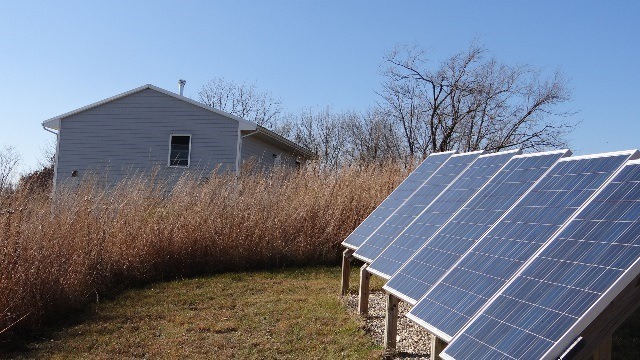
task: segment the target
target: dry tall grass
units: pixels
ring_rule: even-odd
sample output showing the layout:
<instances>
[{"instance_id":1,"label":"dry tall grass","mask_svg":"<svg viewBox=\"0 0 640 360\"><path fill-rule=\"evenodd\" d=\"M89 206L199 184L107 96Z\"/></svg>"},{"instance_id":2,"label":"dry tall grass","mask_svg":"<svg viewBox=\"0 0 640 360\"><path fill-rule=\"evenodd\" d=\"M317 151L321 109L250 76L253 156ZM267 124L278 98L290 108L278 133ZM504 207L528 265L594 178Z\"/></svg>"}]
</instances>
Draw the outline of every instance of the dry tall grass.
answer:
<instances>
[{"instance_id":1,"label":"dry tall grass","mask_svg":"<svg viewBox=\"0 0 640 360\"><path fill-rule=\"evenodd\" d=\"M133 285L171 277L215 272L313 264L337 263L341 249L340 243L400 181L406 173L401 166L390 164L386 166L359 166L332 172L310 168L295 172L280 170L267 174L255 174L240 176L214 175L205 184L184 177L170 194L139 180L125 181L109 191L100 191L89 182L76 191L59 191L52 201L49 194L19 193L0 199L0 343L8 344L47 321L66 315L100 297Z\"/></svg>"}]
</instances>

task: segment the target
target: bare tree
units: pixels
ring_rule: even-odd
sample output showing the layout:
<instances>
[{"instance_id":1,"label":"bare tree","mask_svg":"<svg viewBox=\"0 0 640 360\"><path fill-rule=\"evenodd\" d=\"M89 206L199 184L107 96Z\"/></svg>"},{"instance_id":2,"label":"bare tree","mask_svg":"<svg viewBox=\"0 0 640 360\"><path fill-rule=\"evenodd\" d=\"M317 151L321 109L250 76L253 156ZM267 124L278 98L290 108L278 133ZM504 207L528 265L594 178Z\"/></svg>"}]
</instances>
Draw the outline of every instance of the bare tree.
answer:
<instances>
[{"instance_id":1,"label":"bare tree","mask_svg":"<svg viewBox=\"0 0 640 360\"><path fill-rule=\"evenodd\" d=\"M403 158L404 152L402 146L402 138L393 122L376 108L359 114L352 113L343 126L349 141L350 147L345 149L349 161L354 162L361 162L365 163L380 162L391 159L399 159Z\"/></svg>"},{"instance_id":2,"label":"bare tree","mask_svg":"<svg viewBox=\"0 0 640 360\"><path fill-rule=\"evenodd\" d=\"M452 150L469 151L482 149L493 151L514 148L538 150L553 147L565 146L564 135L573 129L574 125L565 120L570 112L556 109L571 99L562 73L557 72L549 78L542 79L539 71L527 66L510 66L485 57L487 51L483 47L472 45L465 51L454 55L435 67L429 63L425 52L417 48L397 48L386 57L387 67L383 74L385 78L380 95L382 99L381 108L393 120L401 126L408 151L411 155L426 155L431 152Z\"/></svg>"},{"instance_id":3,"label":"bare tree","mask_svg":"<svg viewBox=\"0 0 640 360\"><path fill-rule=\"evenodd\" d=\"M299 116L287 115L277 131L317 153L323 166L335 168L356 162L368 163L401 158L405 152L402 146L402 137L398 134L397 126L377 109L371 110L361 113L351 111L333 112L329 107L321 110L309 109L303 110Z\"/></svg>"},{"instance_id":4,"label":"bare tree","mask_svg":"<svg viewBox=\"0 0 640 360\"><path fill-rule=\"evenodd\" d=\"M242 84L238 85L220 78L214 78L202 87L198 93L200 102L215 108L254 122L260 125L265 126L272 127L277 125L278 119L282 112L282 107L281 100L272 97L270 93L258 91L254 84L250 85Z\"/></svg>"},{"instance_id":5,"label":"bare tree","mask_svg":"<svg viewBox=\"0 0 640 360\"><path fill-rule=\"evenodd\" d=\"M238 85L220 78L214 78L199 91L199 100L205 104L266 126L318 154L322 165L335 168L354 161L368 162L400 157L404 152L396 124L389 120L378 110L360 113L346 111L338 113L332 111L329 107L322 109L304 109L298 115L282 114L281 102L271 97L269 93L259 92L254 85Z\"/></svg>"},{"instance_id":6,"label":"bare tree","mask_svg":"<svg viewBox=\"0 0 640 360\"><path fill-rule=\"evenodd\" d=\"M12 183L13 178L16 174L17 168L20 161L20 156L17 152L14 147L10 146L4 146L0 151L0 192L3 192L10 188Z\"/></svg>"},{"instance_id":7,"label":"bare tree","mask_svg":"<svg viewBox=\"0 0 640 360\"><path fill-rule=\"evenodd\" d=\"M302 110L300 116L289 114L276 131L318 154L320 160L323 165L331 167L338 167L344 163L346 150L350 145L350 140L344 130L345 125L350 115L349 113L333 113L329 107L321 110L309 109Z\"/></svg>"},{"instance_id":8,"label":"bare tree","mask_svg":"<svg viewBox=\"0 0 640 360\"><path fill-rule=\"evenodd\" d=\"M427 151L429 139L423 134L428 134L426 127L428 121L423 117L427 114L422 110L423 102L420 83L415 79L398 75L398 73L389 69L386 73L387 78L383 84L381 95L384 101L381 107L382 112L392 121L399 125L402 134L405 141L406 149L411 156L417 153L424 153Z\"/></svg>"}]
</instances>

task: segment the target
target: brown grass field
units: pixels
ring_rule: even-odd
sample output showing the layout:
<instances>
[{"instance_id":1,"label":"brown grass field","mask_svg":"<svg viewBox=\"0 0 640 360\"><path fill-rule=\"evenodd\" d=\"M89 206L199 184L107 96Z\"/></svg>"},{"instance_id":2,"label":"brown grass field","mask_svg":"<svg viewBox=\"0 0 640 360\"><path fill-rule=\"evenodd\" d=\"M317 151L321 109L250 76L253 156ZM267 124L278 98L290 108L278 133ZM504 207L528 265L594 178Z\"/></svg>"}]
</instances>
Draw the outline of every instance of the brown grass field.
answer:
<instances>
[{"instance_id":1,"label":"brown grass field","mask_svg":"<svg viewBox=\"0 0 640 360\"><path fill-rule=\"evenodd\" d=\"M310 168L293 172L278 170L269 174L213 175L204 183L183 177L171 193L140 180L125 181L108 191L99 190L94 182L89 181L76 191L59 191L53 199L49 194L20 192L0 198L0 346L10 344L43 325L68 317L100 298L118 293L128 288L160 280L215 273L325 264L338 264L342 241L408 173L402 166L394 164L345 168L339 171L326 171Z\"/></svg>"}]
</instances>

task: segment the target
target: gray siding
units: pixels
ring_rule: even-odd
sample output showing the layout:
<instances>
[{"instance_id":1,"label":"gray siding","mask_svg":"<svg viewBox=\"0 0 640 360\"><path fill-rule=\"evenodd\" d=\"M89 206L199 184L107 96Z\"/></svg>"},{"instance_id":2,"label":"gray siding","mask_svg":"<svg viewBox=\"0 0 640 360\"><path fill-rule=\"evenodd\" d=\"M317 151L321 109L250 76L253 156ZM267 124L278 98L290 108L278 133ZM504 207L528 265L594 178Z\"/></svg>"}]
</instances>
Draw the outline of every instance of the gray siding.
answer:
<instances>
[{"instance_id":1,"label":"gray siding","mask_svg":"<svg viewBox=\"0 0 640 360\"><path fill-rule=\"evenodd\" d=\"M261 140L251 136L249 136L242 139L242 149L241 153L243 162L251 162L259 168L263 169L271 167L276 163L276 156L277 154L280 165L293 167L296 166L296 158L289 153L280 148Z\"/></svg>"},{"instance_id":2,"label":"gray siding","mask_svg":"<svg viewBox=\"0 0 640 360\"><path fill-rule=\"evenodd\" d=\"M168 167L168 159L170 139L170 134L191 134L191 153L189 171L199 173L209 173L220 164L222 170L235 170L238 129L238 122L151 89L147 89L60 120L59 147L56 184L62 184L79 179L94 172L99 179L111 184L133 174L146 173L156 169L159 179L175 179L184 172L185 168ZM78 170L78 178L70 178L73 170Z\"/></svg>"}]
</instances>

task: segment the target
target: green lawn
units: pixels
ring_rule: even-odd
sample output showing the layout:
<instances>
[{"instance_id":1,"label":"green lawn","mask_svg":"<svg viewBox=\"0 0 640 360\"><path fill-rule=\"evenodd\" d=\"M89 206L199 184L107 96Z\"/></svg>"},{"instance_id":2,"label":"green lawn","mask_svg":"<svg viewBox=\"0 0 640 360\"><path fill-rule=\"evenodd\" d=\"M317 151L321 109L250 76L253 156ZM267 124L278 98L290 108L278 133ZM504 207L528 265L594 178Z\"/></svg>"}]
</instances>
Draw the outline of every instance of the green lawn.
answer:
<instances>
[{"instance_id":1,"label":"green lawn","mask_svg":"<svg viewBox=\"0 0 640 360\"><path fill-rule=\"evenodd\" d=\"M338 296L340 269L333 267L246 273L232 273L200 278L153 284L147 287L128 291L111 300L100 302L62 328L46 332L39 341L29 343L22 351L6 355L17 358L93 358L102 359L127 358L303 359L356 359L381 358L383 353L364 332L360 320L346 312Z\"/></svg>"},{"instance_id":2,"label":"green lawn","mask_svg":"<svg viewBox=\"0 0 640 360\"><path fill-rule=\"evenodd\" d=\"M264 272L230 273L207 277L152 284L144 288L129 290L112 299L99 301L84 313L69 319L67 323L57 329L46 329L33 336L39 340L27 343L22 350L9 353L0 353L0 357L24 359L41 358L65 359L166 358L267 359L381 359L384 353L362 329L362 323L358 318L347 313L338 296L340 269L334 266ZM628 319L614 335L613 359L634 359L640 357L640 309ZM350 291L357 291L358 267L352 269ZM373 276L371 289L381 289L382 281Z\"/></svg>"}]
</instances>

